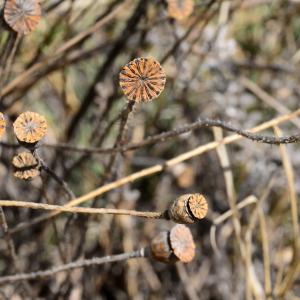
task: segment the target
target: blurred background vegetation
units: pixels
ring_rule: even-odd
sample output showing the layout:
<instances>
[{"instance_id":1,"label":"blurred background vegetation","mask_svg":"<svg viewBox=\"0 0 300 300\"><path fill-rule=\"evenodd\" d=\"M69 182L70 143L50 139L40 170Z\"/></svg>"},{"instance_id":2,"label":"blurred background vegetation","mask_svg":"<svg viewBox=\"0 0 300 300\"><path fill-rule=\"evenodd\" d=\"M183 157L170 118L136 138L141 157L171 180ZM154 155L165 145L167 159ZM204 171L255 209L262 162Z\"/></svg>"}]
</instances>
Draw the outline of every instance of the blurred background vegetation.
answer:
<instances>
[{"instance_id":1,"label":"blurred background vegetation","mask_svg":"<svg viewBox=\"0 0 300 300\"><path fill-rule=\"evenodd\" d=\"M161 63L167 75L167 82L164 92L153 102L136 105L128 120L122 145L140 141L148 136L170 130L205 117L227 121L238 128L248 129L299 108L300 17L300 0L195 0L193 14L181 21L169 18L165 0L45 0L41 2L43 16L36 31L19 39L8 78L1 78L1 97L0 110L8 117L10 125L20 113L28 110L38 112L46 117L49 127L44 144L64 143L80 147L113 147L119 133L120 114L127 104L119 86L118 78L121 67L136 57L153 57ZM0 299L272 299L300 299L299 236L295 237L295 213L299 221L300 165L299 145L276 147L242 139L233 144L209 151L157 174L139 180L103 195L84 205L155 211L164 210L173 199L184 193L199 192L207 196L210 210L208 217L191 227L197 247L197 255L191 264L166 265L148 260L136 260L58 274L52 278L28 282L31 294L19 284L0 286ZM157 231L170 228L170 222L108 216L71 218L64 214L54 219L31 226L11 234L22 272L31 272L78 259L131 251L147 244ZM70 151L44 146L39 150L44 160L69 186L78 197L106 183L167 160L212 141L219 135L228 133L206 128L193 131L167 141L117 155L112 167L109 162L113 155ZM69 200L62 188L46 174L29 182L22 182L14 177L10 159L21 149L4 145L17 141L9 128L0 148L0 198L64 204ZM250 195L256 197L260 205L249 205L239 211L240 240L236 235L231 217L216 227L217 250L212 244L211 231L216 218L230 209L230 200L241 202ZM1 17L0 50L1 70L5 68L18 38ZM4 208L9 228L13 230L22 223L27 223L44 213L26 209ZM17 273L2 233L0 241L0 275ZM279 126L286 136L300 131L300 120L296 118ZM296 201L299 210L291 209L290 199ZM265 284L269 279L271 286L271 296ZM272 126L264 134L275 135ZM261 220L265 225L267 236L263 235ZM293 274L292 280L285 285L288 274ZM223 166L227 152L229 165ZM241 253L243 246L247 254L245 259ZM267 255L263 250L267 240ZM270 260L267 271L266 259ZM228 184L233 177L233 185Z\"/></svg>"}]
</instances>

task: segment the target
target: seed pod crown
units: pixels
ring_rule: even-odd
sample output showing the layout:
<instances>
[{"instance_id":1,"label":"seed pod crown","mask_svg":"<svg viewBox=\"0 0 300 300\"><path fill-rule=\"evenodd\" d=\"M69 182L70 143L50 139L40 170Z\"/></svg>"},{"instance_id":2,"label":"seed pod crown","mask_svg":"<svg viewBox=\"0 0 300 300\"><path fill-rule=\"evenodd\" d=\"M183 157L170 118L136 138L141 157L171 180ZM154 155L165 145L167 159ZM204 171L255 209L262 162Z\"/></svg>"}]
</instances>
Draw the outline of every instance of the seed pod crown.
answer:
<instances>
[{"instance_id":1,"label":"seed pod crown","mask_svg":"<svg viewBox=\"0 0 300 300\"><path fill-rule=\"evenodd\" d=\"M27 145L31 146L35 144L42 139L45 135L47 131L47 123L45 117L37 113L33 112L24 112L16 119L13 125L15 134L19 142L24 144L25 146Z\"/></svg>"}]
</instances>

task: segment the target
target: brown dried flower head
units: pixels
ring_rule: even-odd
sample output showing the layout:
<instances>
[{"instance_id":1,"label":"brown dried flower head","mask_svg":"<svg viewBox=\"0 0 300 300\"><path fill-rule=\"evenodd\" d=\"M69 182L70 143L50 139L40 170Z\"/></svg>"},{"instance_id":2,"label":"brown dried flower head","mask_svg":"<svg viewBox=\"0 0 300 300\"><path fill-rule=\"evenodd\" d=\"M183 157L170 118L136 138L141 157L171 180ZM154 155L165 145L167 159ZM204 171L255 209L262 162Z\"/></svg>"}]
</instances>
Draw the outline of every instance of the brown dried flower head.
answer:
<instances>
[{"instance_id":1,"label":"brown dried flower head","mask_svg":"<svg viewBox=\"0 0 300 300\"><path fill-rule=\"evenodd\" d=\"M161 232L151 241L150 248L151 256L155 259L162 262L169 263L173 263L179 260L183 262L190 262L193 258L195 254L195 246L192 235L188 227L184 225L176 225L169 231L165 231Z\"/></svg>"},{"instance_id":2,"label":"brown dried flower head","mask_svg":"<svg viewBox=\"0 0 300 300\"><path fill-rule=\"evenodd\" d=\"M179 197L171 204L168 210L168 214L171 220L178 223L187 224L191 224L198 220L202 219L207 215L208 207L207 201L202 194L194 193L196 194L186 194Z\"/></svg>"},{"instance_id":3,"label":"brown dried flower head","mask_svg":"<svg viewBox=\"0 0 300 300\"><path fill-rule=\"evenodd\" d=\"M166 80L166 76L160 64L155 59L151 58L136 58L123 67L120 73L119 78L120 85L124 93L128 100L132 101L141 102L147 102L152 100L158 97L164 89Z\"/></svg>"},{"instance_id":4,"label":"brown dried flower head","mask_svg":"<svg viewBox=\"0 0 300 300\"><path fill-rule=\"evenodd\" d=\"M20 34L27 34L35 30L40 20L41 16L41 8L40 4L38 0L7 0L5 5L4 12L4 16L5 20L12 29Z\"/></svg>"},{"instance_id":5,"label":"brown dried flower head","mask_svg":"<svg viewBox=\"0 0 300 300\"><path fill-rule=\"evenodd\" d=\"M14 156L12 162L13 165L15 170L14 172L14 176L20 179L26 180L30 180L39 175L39 164L36 158L29 152L23 152Z\"/></svg>"},{"instance_id":6,"label":"brown dried flower head","mask_svg":"<svg viewBox=\"0 0 300 300\"><path fill-rule=\"evenodd\" d=\"M0 112L0 138L4 135L6 127L6 121L4 116L3 113Z\"/></svg>"},{"instance_id":7,"label":"brown dried flower head","mask_svg":"<svg viewBox=\"0 0 300 300\"><path fill-rule=\"evenodd\" d=\"M184 225L178 224L172 228L170 232L170 241L171 247L173 250L174 255L182 262L188 263L189 262L194 258L195 254L195 246L192 234L188 227Z\"/></svg>"},{"instance_id":8,"label":"brown dried flower head","mask_svg":"<svg viewBox=\"0 0 300 300\"><path fill-rule=\"evenodd\" d=\"M36 143L42 139L45 135L47 131L47 123L45 118L37 113L33 112L24 112L17 118L13 125L14 127L14 132L19 142L24 143L30 145L32 145Z\"/></svg>"},{"instance_id":9,"label":"brown dried flower head","mask_svg":"<svg viewBox=\"0 0 300 300\"><path fill-rule=\"evenodd\" d=\"M168 4L168 15L173 18L180 21L190 16L193 11L194 6L193 1L194 0L167 0Z\"/></svg>"}]
</instances>

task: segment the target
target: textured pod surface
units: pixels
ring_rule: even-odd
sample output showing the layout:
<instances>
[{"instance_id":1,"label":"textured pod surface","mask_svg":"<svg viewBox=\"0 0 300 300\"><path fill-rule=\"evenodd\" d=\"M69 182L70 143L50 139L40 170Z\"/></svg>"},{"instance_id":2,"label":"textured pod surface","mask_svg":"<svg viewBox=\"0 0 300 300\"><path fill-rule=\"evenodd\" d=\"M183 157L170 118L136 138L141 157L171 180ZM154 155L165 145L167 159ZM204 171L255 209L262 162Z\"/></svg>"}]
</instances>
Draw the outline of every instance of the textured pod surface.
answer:
<instances>
[{"instance_id":1,"label":"textured pod surface","mask_svg":"<svg viewBox=\"0 0 300 300\"><path fill-rule=\"evenodd\" d=\"M195 254L195 244L193 238L193 237L189 228L184 225L178 224L171 229L170 234L170 242L174 255L182 262L188 263L189 262L194 258Z\"/></svg>"},{"instance_id":2,"label":"textured pod surface","mask_svg":"<svg viewBox=\"0 0 300 300\"><path fill-rule=\"evenodd\" d=\"M13 125L14 127L14 132L17 138L20 142L23 142L29 144L33 144L41 140L45 135L47 131L47 123L45 118L37 113L31 112L25 112L20 115L16 120Z\"/></svg>"},{"instance_id":3,"label":"textured pod surface","mask_svg":"<svg viewBox=\"0 0 300 300\"><path fill-rule=\"evenodd\" d=\"M149 58L136 58L123 67L120 73L119 78L120 85L125 95L129 100L139 102L147 102L152 100L158 97L163 90L165 86L166 76L160 64L155 59Z\"/></svg>"},{"instance_id":4,"label":"textured pod surface","mask_svg":"<svg viewBox=\"0 0 300 300\"><path fill-rule=\"evenodd\" d=\"M168 263L171 262L172 250L170 246L169 239L169 232L165 231L164 232L160 232L156 237L152 239L150 247L151 251L151 254L153 258L159 261Z\"/></svg>"},{"instance_id":5,"label":"textured pod surface","mask_svg":"<svg viewBox=\"0 0 300 300\"><path fill-rule=\"evenodd\" d=\"M198 219L202 219L203 218L207 215L208 209L208 205L207 201L203 195L201 194L197 194L197 193L191 195L188 200L188 208L194 218Z\"/></svg>"},{"instance_id":6,"label":"textured pod surface","mask_svg":"<svg viewBox=\"0 0 300 300\"><path fill-rule=\"evenodd\" d=\"M182 20L190 16L193 11L194 6L193 1L194 0L167 0L168 4L168 15L173 18L178 20Z\"/></svg>"},{"instance_id":7,"label":"textured pod surface","mask_svg":"<svg viewBox=\"0 0 300 300\"><path fill-rule=\"evenodd\" d=\"M207 215L208 207L207 201L203 195L198 193L193 194L186 194L182 195L175 200L171 205L168 211L170 219L178 223L187 224L191 224L198 220L202 219Z\"/></svg>"},{"instance_id":8,"label":"textured pod surface","mask_svg":"<svg viewBox=\"0 0 300 300\"><path fill-rule=\"evenodd\" d=\"M0 138L4 135L6 127L6 121L4 116L3 113L0 112Z\"/></svg>"},{"instance_id":9,"label":"textured pod surface","mask_svg":"<svg viewBox=\"0 0 300 300\"><path fill-rule=\"evenodd\" d=\"M15 169L14 176L21 179L25 180L29 180L39 175L38 162L34 156L29 152L22 152L13 157L12 163Z\"/></svg>"},{"instance_id":10,"label":"textured pod surface","mask_svg":"<svg viewBox=\"0 0 300 300\"><path fill-rule=\"evenodd\" d=\"M191 215L187 207L189 198L193 194L186 194L177 198L171 205L168 211L169 211L169 215L171 219L172 220L177 223L187 224L191 224L195 221L193 217Z\"/></svg>"},{"instance_id":11,"label":"textured pod surface","mask_svg":"<svg viewBox=\"0 0 300 300\"><path fill-rule=\"evenodd\" d=\"M4 12L4 16L5 20L12 29L17 32L21 34L27 34L35 30L40 20L41 16L41 8L40 4L38 0L7 0L5 5Z\"/></svg>"}]
</instances>

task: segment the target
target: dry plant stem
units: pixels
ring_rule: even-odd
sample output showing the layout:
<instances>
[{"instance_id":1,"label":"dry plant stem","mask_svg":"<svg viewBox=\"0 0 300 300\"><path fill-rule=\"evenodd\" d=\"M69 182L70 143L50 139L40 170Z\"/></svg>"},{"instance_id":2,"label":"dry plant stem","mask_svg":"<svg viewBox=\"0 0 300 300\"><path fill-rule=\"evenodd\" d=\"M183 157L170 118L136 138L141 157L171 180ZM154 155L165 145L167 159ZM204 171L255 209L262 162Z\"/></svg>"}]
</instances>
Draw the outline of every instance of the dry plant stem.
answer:
<instances>
[{"instance_id":1,"label":"dry plant stem","mask_svg":"<svg viewBox=\"0 0 300 300\"><path fill-rule=\"evenodd\" d=\"M138 143L134 143L119 147L104 148L82 147L74 146L66 144L44 144L40 147L55 148L67 151L101 154L110 154L120 152L125 152L138 149L143 147L165 141L170 139L197 129L203 128L218 127L228 131L236 133L241 136L256 142L259 142L274 145L294 143L300 142L300 134L282 137L277 137L262 135L255 134L250 131L239 129L221 120L215 120L205 118L207 119L199 119L193 123L189 124L183 126L170 131L164 132L156 135L150 136L144 140ZM3 142L0 142L0 146L7 147L17 148L20 146L17 144L11 144ZM300 115L300 109L290 114Z\"/></svg>"},{"instance_id":2,"label":"dry plant stem","mask_svg":"<svg viewBox=\"0 0 300 300\"><path fill-rule=\"evenodd\" d=\"M280 298L285 298L285 295L292 285L294 281L300 273L300 238L298 210L297 203L298 203L297 194L295 186L295 179L292 164L289 155L285 146L280 144L280 150L284 168L287 178L288 190L289 198L291 209L292 220L293 232L293 239L294 243L293 248L294 248L293 257L289 270L280 285L275 287L275 291L276 295ZM281 130L275 125L274 131L277 136L281 136L282 134Z\"/></svg>"},{"instance_id":3,"label":"dry plant stem","mask_svg":"<svg viewBox=\"0 0 300 300\"><path fill-rule=\"evenodd\" d=\"M3 97L8 95L18 87L20 83L24 84L25 81L32 76L40 71L51 62L55 60L64 54L71 49L76 45L80 43L81 41L94 33L114 18L121 12L125 9L130 1L126 1L121 4L114 10L85 31L81 32L72 38L68 41L56 51L52 57L45 58L42 62L39 62L33 65L33 66L22 73L4 87L1 91L0 96Z\"/></svg>"},{"instance_id":4,"label":"dry plant stem","mask_svg":"<svg viewBox=\"0 0 300 300\"><path fill-rule=\"evenodd\" d=\"M2 81L5 83L8 78L9 78L12 66L15 56L16 52L21 40L21 36L22 35L18 34L14 42L13 47L8 58L6 67L5 68Z\"/></svg>"},{"instance_id":5,"label":"dry plant stem","mask_svg":"<svg viewBox=\"0 0 300 300\"><path fill-rule=\"evenodd\" d=\"M126 106L124 110L122 112L120 116L120 121L119 132L114 145L113 149L117 148L119 146L123 139L127 124L130 114L133 110L135 103L136 102L130 101L129 101ZM117 152L112 152L108 165L107 165L105 174L105 180L110 179L113 167L117 156Z\"/></svg>"},{"instance_id":6,"label":"dry plant stem","mask_svg":"<svg viewBox=\"0 0 300 300\"><path fill-rule=\"evenodd\" d=\"M252 234L254 229L255 229L257 218L257 209L251 213L249 224L246 230L245 235L246 263L247 261L248 266L253 278L254 279L251 285L250 276L247 276L248 280L247 285L247 292L246 296L247 296L246 300L252 299L252 295L258 300L265 299L265 292L257 277L252 261L253 246L252 241ZM249 197L253 197L254 203L257 203L258 199L254 196Z\"/></svg>"},{"instance_id":7,"label":"dry plant stem","mask_svg":"<svg viewBox=\"0 0 300 300\"><path fill-rule=\"evenodd\" d=\"M64 190L71 200L76 198L73 192L68 186L66 182L57 175L54 171L50 169L39 155L35 149L34 154L40 165L41 169L48 173L59 185L61 185Z\"/></svg>"},{"instance_id":8,"label":"dry plant stem","mask_svg":"<svg viewBox=\"0 0 300 300\"><path fill-rule=\"evenodd\" d=\"M51 219L51 223L53 228L55 240L56 240L56 243L60 257L63 263L65 263L67 262L66 255L63 250L61 243L61 239L59 233L57 224L57 220L53 219ZM44 195L43 195L47 202L47 204L51 204L51 202L46 192L44 182L43 184L43 188L42 186L43 192Z\"/></svg>"},{"instance_id":9,"label":"dry plant stem","mask_svg":"<svg viewBox=\"0 0 300 300\"><path fill-rule=\"evenodd\" d=\"M176 42L172 47L160 60L161 64L163 64L171 57L173 53L175 53L177 49L191 34L200 22L203 21L205 25L209 19L215 14L215 10L213 13L208 14L205 16L202 15L204 14L200 14L194 21L191 25L190 27L182 37L176 41ZM214 0L211 0L207 6L206 9L205 14L208 12L211 7L215 2Z\"/></svg>"},{"instance_id":10,"label":"dry plant stem","mask_svg":"<svg viewBox=\"0 0 300 300\"><path fill-rule=\"evenodd\" d=\"M166 168L171 167L177 164L185 161L214 149L221 143L225 144L229 144L236 141L240 140L242 136L235 134L224 138L220 143L216 141L203 145L179 155L169 160L162 164L158 164L129 175L110 183L104 185L86 194L71 201L64 206L68 207L72 207L88 201L105 193L145 177L161 172ZM294 112L290 114L284 115L261 124L249 130L249 132L254 133L264 130L281 123L289 121L294 118L300 115L300 108ZM11 233L17 232L46 220L59 214L60 213L54 212L52 213L38 217L34 219L29 222L23 224L19 224L16 228L11 231Z\"/></svg>"},{"instance_id":11,"label":"dry plant stem","mask_svg":"<svg viewBox=\"0 0 300 300\"><path fill-rule=\"evenodd\" d=\"M124 48L127 44L130 37L137 31L137 27L140 22L145 14L147 10L148 4L148 0L139 0L135 6L131 16L128 19L122 31L118 37L112 45L107 55L106 59L97 71L93 81L90 85L77 111L74 115L69 124L66 130L66 139L70 140L73 136L77 127L81 120L89 109L98 93L95 87L99 81L103 81L107 74L118 57Z\"/></svg>"},{"instance_id":12,"label":"dry plant stem","mask_svg":"<svg viewBox=\"0 0 300 300\"><path fill-rule=\"evenodd\" d=\"M10 256L11 256L15 269L19 272L23 271L22 270L20 266L15 247L14 242L9 231L8 225L6 219L5 214L2 207L0 205L0 228L1 226L4 232L4 238L6 241ZM32 294L30 286L28 284L24 284L24 290L26 291L27 295L31 295L32 297Z\"/></svg>"},{"instance_id":13,"label":"dry plant stem","mask_svg":"<svg viewBox=\"0 0 300 300\"><path fill-rule=\"evenodd\" d=\"M134 258L140 258L145 257L145 250L143 247L142 249L128 253L124 253L116 255L112 255L103 257L94 257L94 258L77 261L55 267L47 270L34 272L30 273L22 273L14 275L0 277L0 285L11 283L19 281L35 280L47 277L51 277L60 272L72 270L72 269L83 268L85 267L99 265L121 261L123 261Z\"/></svg>"},{"instance_id":14,"label":"dry plant stem","mask_svg":"<svg viewBox=\"0 0 300 300\"><path fill-rule=\"evenodd\" d=\"M47 210L59 212L79 213L86 214L96 214L101 215L105 214L124 215L139 217L153 219L167 219L165 212L146 212L131 210L120 209L102 208L97 208L75 207L69 207L57 205L39 203L22 201L4 200L0 200L0 206L5 207L18 207L34 209Z\"/></svg>"},{"instance_id":15,"label":"dry plant stem","mask_svg":"<svg viewBox=\"0 0 300 300\"><path fill-rule=\"evenodd\" d=\"M169 139L173 138L191 131L196 130L202 128L219 127L225 130L233 132L244 137L253 141L258 142L277 145L282 144L296 143L300 142L300 134L296 135L289 136L283 137L277 137L261 135L255 134L250 131L240 129L236 128L228 123L220 120L204 119L200 119L195 122L190 124L185 125L176 129L156 135L150 136L144 140L138 143L129 144L121 147L103 148L81 147L74 146L66 144L44 144L40 146L42 147L57 148L61 150L71 151L76 152L80 152L100 154L110 154L116 152L125 152L138 149L143 147L165 141ZM7 147L18 147L18 144L8 144L0 141L0 145ZM292 114L300 115L300 110L293 112Z\"/></svg>"},{"instance_id":16,"label":"dry plant stem","mask_svg":"<svg viewBox=\"0 0 300 300\"><path fill-rule=\"evenodd\" d=\"M256 96L268 105L273 108L278 112L281 114L287 114L291 112L288 108L286 108L283 104L271 96L262 89L254 82L245 77L243 77L239 79L239 80L242 85ZM295 124L299 129L300 127L300 120L299 119L295 119L290 121Z\"/></svg>"},{"instance_id":17,"label":"dry plant stem","mask_svg":"<svg viewBox=\"0 0 300 300\"><path fill-rule=\"evenodd\" d=\"M11 49L9 54L4 64L3 71L1 72L0 89L2 92L3 87L6 83L8 78L9 78L13 62L18 47L21 40L21 36L22 35L18 34L15 39L12 45L12 49ZM0 104L2 101L2 96L0 91Z\"/></svg>"},{"instance_id":18,"label":"dry plant stem","mask_svg":"<svg viewBox=\"0 0 300 300\"><path fill-rule=\"evenodd\" d=\"M230 162L227 150L225 145L220 143L218 147L216 148L220 163L223 170L224 174L225 183L227 196L230 208L233 214L232 217L232 221L235 235L238 245L240 251L240 255L245 265L245 269L246 283L250 281L249 274L250 276L250 269L248 263L247 265L246 251L244 242L241 237L241 227L239 214L236 202L237 202L236 190L234 185L233 174L230 167ZM216 141L220 142L223 138L223 130L214 126L213 130L214 136Z\"/></svg>"},{"instance_id":19,"label":"dry plant stem","mask_svg":"<svg viewBox=\"0 0 300 300\"><path fill-rule=\"evenodd\" d=\"M267 227L263 210L261 206L260 202L257 202L257 208L259 220L260 229L262 244L263 253L264 271L265 282L264 283L265 288L265 292L267 300L272 300L272 293L271 272L271 267L269 251L269 243L268 238Z\"/></svg>"}]
</instances>

